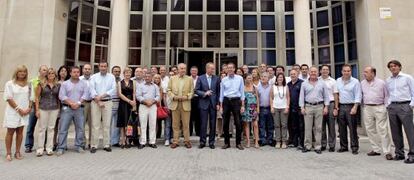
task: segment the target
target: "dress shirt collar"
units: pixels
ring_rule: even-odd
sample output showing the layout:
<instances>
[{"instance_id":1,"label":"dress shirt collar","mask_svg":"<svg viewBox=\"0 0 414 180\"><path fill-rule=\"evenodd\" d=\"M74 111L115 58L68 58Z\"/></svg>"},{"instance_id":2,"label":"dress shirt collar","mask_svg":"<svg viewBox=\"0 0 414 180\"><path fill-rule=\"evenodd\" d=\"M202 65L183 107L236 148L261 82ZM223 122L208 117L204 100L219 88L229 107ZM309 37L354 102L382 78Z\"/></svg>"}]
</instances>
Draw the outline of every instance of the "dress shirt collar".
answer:
<instances>
[{"instance_id":1,"label":"dress shirt collar","mask_svg":"<svg viewBox=\"0 0 414 180\"><path fill-rule=\"evenodd\" d=\"M396 76L391 75L391 78L397 78L402 75L402 74L401 70Z\"/></svg>"}]
</instances>

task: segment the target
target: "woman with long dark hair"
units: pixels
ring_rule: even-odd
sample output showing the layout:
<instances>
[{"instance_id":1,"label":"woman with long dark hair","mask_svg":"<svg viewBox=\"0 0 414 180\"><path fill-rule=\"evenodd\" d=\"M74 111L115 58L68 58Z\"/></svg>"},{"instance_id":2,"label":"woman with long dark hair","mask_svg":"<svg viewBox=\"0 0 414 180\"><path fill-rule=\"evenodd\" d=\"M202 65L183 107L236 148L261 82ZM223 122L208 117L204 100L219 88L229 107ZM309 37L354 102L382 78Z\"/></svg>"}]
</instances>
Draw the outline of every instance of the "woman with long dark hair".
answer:
<instances>
[{"instance_id":1,"label":"woman with long dark hair","mask_svg":"<svg viewBox=\"0 0 414 180\"><path fill-rule=\"evenodd\" d=\"M274 84L270 94L271 94L272 103L271 106L272 106L271 110L275 124L276 144L275 148L279 148L286 149L287 147L287 128L289 108L290 96L288 88L286 84L286 80L284 74L280 73L278 75L277 73L275 84Z\"/></svg>"}]
</instances>

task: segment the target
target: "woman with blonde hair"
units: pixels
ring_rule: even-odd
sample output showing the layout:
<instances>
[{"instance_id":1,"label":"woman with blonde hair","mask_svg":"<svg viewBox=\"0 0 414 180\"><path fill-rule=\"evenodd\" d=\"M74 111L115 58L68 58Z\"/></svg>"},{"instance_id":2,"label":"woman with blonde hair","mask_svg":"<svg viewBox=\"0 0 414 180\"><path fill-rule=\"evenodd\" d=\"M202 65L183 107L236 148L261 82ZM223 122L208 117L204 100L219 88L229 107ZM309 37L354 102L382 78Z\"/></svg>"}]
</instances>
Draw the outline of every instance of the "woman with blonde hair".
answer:
<instances>
[{"instance_id":1,"label":"woman with blonde hair","mask_svg":"<svg viewBox=\"0 0 414 180\"><path fill-rule=\"evenodd\" d=\"M253 79L253 81L252 81L254 86L257 88L260 81L260 74L258 69L256 67L254 70L253 68L251 75Z\"/></svg>"},{"instance_id":2,"label":"woman with blonde hair","mask_svg":"<svg viewBox=\"0 0 414 180\"><path fill-rule=\"evenodd\" d=\"M36 155L39 157L43 155L44 150L46 150L46 154L49 156L53 155L53 142L54 130L58 115L60 106L59 97L60 84L58 83L57 74L53 68L48 68L46 79L42 80L39 86L36 87L35 92L36 96L35 101L36 117L38 118L37 137L38 138L37 143L38 149L37 147ZM45 146L45 135L46 131L47 142Z\"/></svg>"},{"instance_id":3,"label":"woman with blonde hair","mask_svg":"<svg viewBox=\"0 0 414 180\"><path fill-rule=\"evenodd\" d=\"M246 136L246 147L249 148L250 146L250 134L249 123L252 123L254 135L255 144L255 148L259 148L258 140L259 140L258 118L259 108L258 103L259 105L259 100L257 90L253 83L253 78L252 74L247 74L246 76L244 89L245 99L245 103L244 107L247 107L242 115L242 120L244 123L244 132Z\"/></svg>"},{"instance_id":4,"label":"woman with blonde hair","mask_svg":"<svg viewBox=\"0 0 414 180\"><path fill-rule=\"evenodd\" d=\"M11 150L13 137L16 132L16 151L14 157L19 160L23 158L20 152L23 136L23 130L25 125L27 125L29 116L28 116L31 110L30 96L31 90L30 84L28 82L28 72L27 67L23 65L19 65L16 69L13 74L12 80L8 81L5 85L4 100L7 101L4 118L3 127L8 129L7 130L5 141L6 147L6 161L12 161Z\"/></svg>"},{"instance_id":5,"label":"woman with blonde hair","mask_svg":"<svg viewBox=\"0 0 414 180\"><path fill-rule=\"evenodd\" d=\"M119 106L118 111L117 127L120 128L121 139L120 140L120 145L122 149L126 148L130 148L129 139L127 139L126 134L126 128L128 124L132 111L136 109L136 100L135 91L136 87L135 85L135 81L131 80L132 73L132 69L128 67L126 67L123 72L124 78L124 79L118 82L117 85L117 89L118 95L120 98Z\"/></svg>"}]
</instances>

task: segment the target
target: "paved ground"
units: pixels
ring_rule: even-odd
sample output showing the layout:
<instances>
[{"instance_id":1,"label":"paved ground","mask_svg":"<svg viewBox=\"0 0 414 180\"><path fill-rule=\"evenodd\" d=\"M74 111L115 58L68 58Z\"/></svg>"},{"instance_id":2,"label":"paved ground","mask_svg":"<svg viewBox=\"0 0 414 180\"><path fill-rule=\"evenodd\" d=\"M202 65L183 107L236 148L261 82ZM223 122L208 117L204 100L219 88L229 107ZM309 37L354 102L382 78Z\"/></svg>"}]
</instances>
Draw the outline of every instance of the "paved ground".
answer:
<instances>
[{"instance_id":1,"label":"paved ground","mask_svg":"<svg viewBox=\"0 0 414 180\"><path fill-rule=\"evenodd\" d=\"M0 176L2 180L7 179L119 179L249 179L319 179L371 179L375 180L384 179L411 179L414 175L414 165L407 165L402 162L386 161L383 156L369 157L365 155L370 149L366 138L362 137L360 155L354 155L350 153L330 153L326 151L321 155L311 152L304 154L294 149L278 150L267 146L260 149L251 148L241 151L235 149L225 150L218 148L214 151L207 148L201 150L196 148L188 150L181 146L175 150L159 145L158 149L145 148L141 150L134 148L126 150L115 148L110 154L101 150L94 154L89 153L79 154L71 150L62 156L42 157L37 157L33 154L25 154L25 160L14 160L10 162L4 162L4 142L1 142ZM198 145L197 140L194 136L192 139L194 146ZM218 145L222 144L221 140Z\"/></svg>"}]
</instances>

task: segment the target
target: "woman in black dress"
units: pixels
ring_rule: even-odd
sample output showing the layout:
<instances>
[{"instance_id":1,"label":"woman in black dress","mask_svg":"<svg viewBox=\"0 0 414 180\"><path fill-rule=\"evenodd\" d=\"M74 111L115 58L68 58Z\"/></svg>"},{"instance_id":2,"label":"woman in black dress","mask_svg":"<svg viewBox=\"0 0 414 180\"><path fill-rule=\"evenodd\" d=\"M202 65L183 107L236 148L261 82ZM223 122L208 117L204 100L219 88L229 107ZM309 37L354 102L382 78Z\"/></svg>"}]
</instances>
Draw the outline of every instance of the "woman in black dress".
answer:
<instances>
[{"instance_id":1,"label":"woman in black dress","mask_svg":"<svg viewBox=\"0 0 414 180\"><path fill-rule=\"evenodd\" d=\"M120 132L121 136L120 143L121 148L129 148L130 146L128 142L129 142L126 136L126 129L131 113L132 110L136 108L135 93L135 83L131 78L132 73L132 69L128 68L125 68L123 73L124 75L124 79L118 82L117 87L118 96L120 97L119 107L118 110L118 114L117 127L120 128Z\"/></svg>"}]
</instances>

